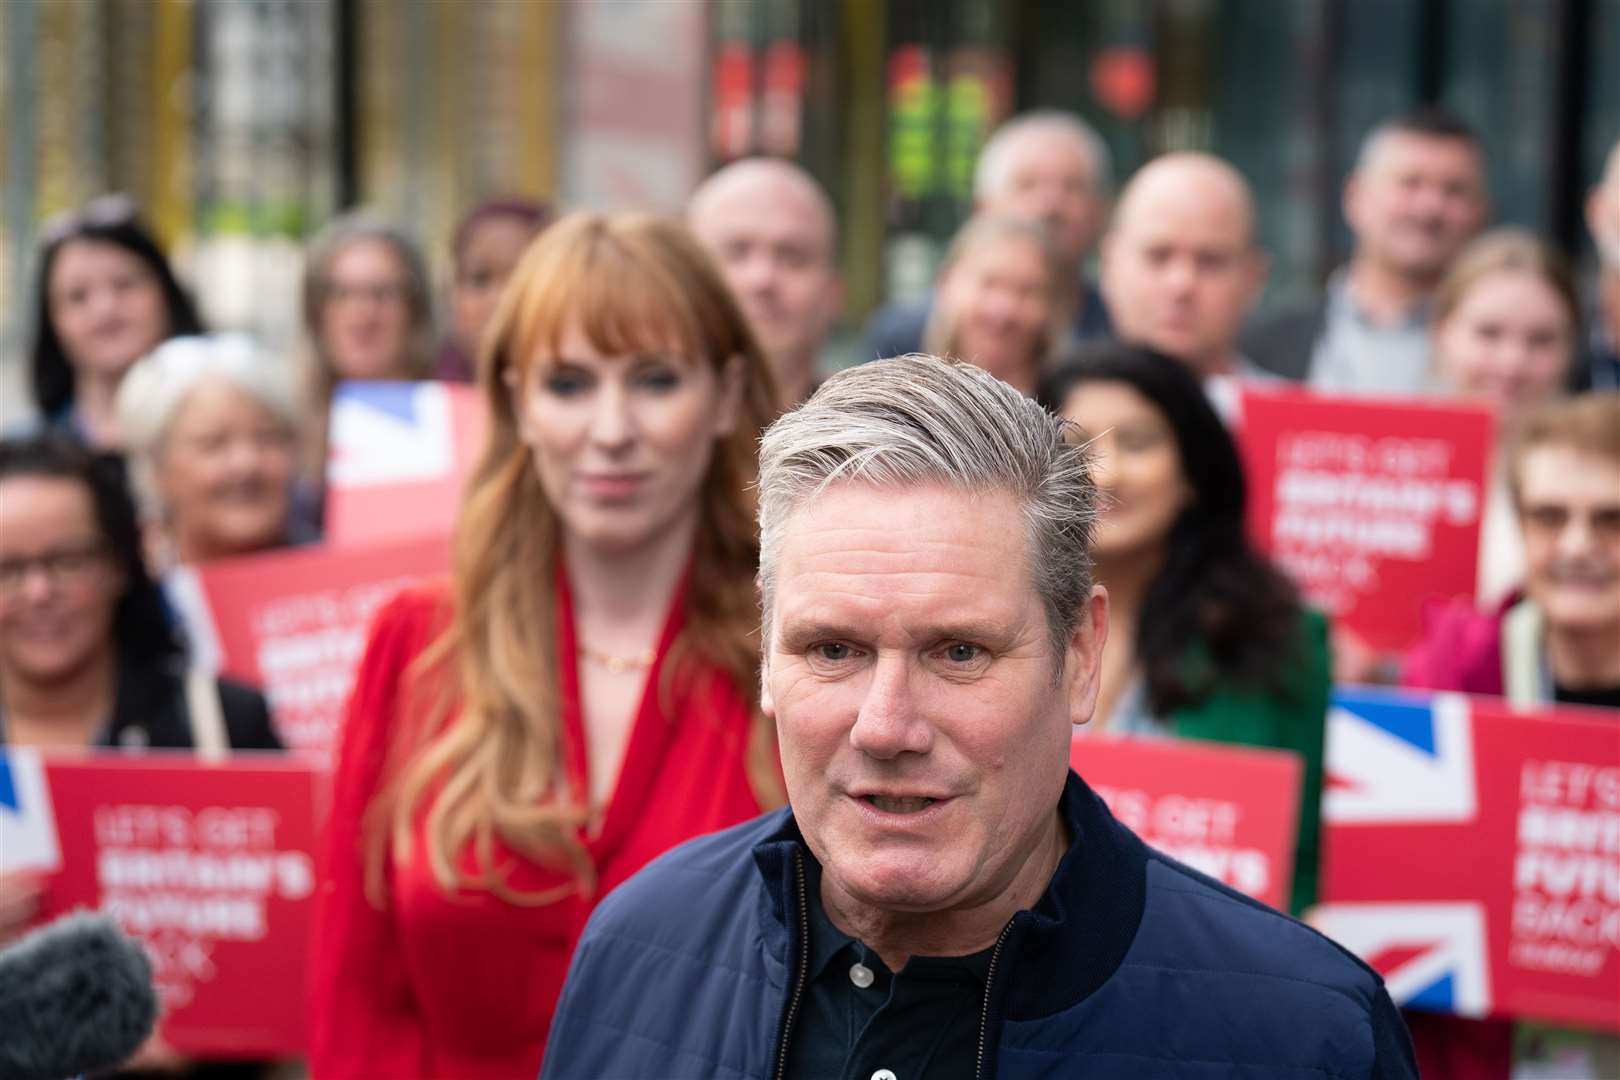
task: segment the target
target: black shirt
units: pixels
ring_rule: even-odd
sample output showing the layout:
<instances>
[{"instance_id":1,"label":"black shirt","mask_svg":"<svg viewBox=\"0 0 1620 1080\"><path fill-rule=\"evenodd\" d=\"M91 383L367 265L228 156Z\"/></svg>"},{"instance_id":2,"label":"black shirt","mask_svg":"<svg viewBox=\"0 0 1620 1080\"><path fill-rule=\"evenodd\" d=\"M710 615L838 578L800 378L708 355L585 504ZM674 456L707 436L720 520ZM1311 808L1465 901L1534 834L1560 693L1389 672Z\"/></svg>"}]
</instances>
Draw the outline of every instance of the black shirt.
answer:
<instances>
[{"instance_id":1,"label":"black shirt","mask_svg":"<svg viewBox=\"0 0 1620 1080\"><path fill-rule=\"evenodd\" d=\"M1620 708L1620 686L1574 689L1555 685L1554 700L1559 703L1593 707Z\"/></svg>"},{"instance_id":2,"label":"black shirt","mask_svg":"<svg viewBox=\"0 0 1620 1080\"><path fill-rule=\"evenodd\" d=\"M806 858L810 937L809 966L802 1004L791 1033L786 1076L805 1080L841 1077L853 1080L951 1080L974 1077L976 1071L984 987L993 948L963 957L911 957L899 974L891 973L873 950L834 927L820 903L820 869L814 859Z\"/></svg>"},{"instance_id":3,"label":"black shirt","mask_svg":"<svg viewBox=\"0 0 1620 1080\"><path fill-rule=\"evenodd\" d=\"M111 713L92 741L95 746L135 750L158 749L190 749L194 744L183 667L177 662L156 661L148 664L122 663L119 667ZM219 699L227 743L232 750L280 750L284 748L273 726L266 699L260 692L229 679L212 680ZM0 706L0 747L8 742L4 711Z\"/></svg>"}]
</instances>

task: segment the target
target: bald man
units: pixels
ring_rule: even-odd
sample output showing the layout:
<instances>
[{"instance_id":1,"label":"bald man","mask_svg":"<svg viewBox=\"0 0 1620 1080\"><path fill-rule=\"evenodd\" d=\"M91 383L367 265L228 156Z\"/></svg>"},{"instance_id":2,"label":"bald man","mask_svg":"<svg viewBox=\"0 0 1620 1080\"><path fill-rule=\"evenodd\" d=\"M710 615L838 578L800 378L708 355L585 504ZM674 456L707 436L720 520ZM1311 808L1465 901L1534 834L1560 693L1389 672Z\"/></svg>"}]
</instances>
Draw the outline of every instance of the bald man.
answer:
<instances>
[{"instance_id":1,"label":"bald man","mask_svg":"<svg viewBox=\"0 0 1620 1080\"><path fill-rule=\"evenodd\" d=\"M1384 121L1367 134L1342 194L1343 214L1356 242L1349 262L1332 275L1323 294L1309 303L1272 312L1254 322L1244 333L1243 350L1261 367L1328 391L1409 395L1432 392L1430 352L1430 298L1455 256L1485 223L1489 210L1483 150L1473 129L1447 111L1430 106Z\"/></svg>"},{"instance_id":2,"label":"bald man","mask_svg":"<svg viewBox=\"0 0 1620 1080\"><path fill-rule=\"evenodd\" d=\"M788 405L807 398L817 382L817 357L843 305L844 288L836 267L837 229L834 207L819 184L799 166L779 159L748 158L723 167L697 188L688 203L688 224L719 264L775 369Z\"/></svg>"},{"instance_id":3,"label":"bald man","mask_svg":"<svg viewBox=\"0 0 1620 1080\"><path fill-rule=\"evenodd\" d=\"M1244 318L1264 285L1268 260L1255 244L1255 212L1249 185L1237 171L1221 159L1201 153L1173 153L1156 158L1138 171L1121 193L1110 228L1101 244L1101 287L1120 340L1145 345L1182 360L1202 377L1255 374L1255 370L1241 355L1235 342Z\"/></svg>"},{"instance_id":4,"label":"bald man","mask_svg":"<svg viewBox=\"0 0 1620 1080\"><path fill-rule=\"evenodd\" d=\"M1586 206L1586 221L1599 257L1599 273L1584 361L1580 366L1577 381L1592 389L1609 390L1620 389L1620 142L1616 142L1608 157L1602 178L1589 195Z\"/></svg>"}]
</instances>

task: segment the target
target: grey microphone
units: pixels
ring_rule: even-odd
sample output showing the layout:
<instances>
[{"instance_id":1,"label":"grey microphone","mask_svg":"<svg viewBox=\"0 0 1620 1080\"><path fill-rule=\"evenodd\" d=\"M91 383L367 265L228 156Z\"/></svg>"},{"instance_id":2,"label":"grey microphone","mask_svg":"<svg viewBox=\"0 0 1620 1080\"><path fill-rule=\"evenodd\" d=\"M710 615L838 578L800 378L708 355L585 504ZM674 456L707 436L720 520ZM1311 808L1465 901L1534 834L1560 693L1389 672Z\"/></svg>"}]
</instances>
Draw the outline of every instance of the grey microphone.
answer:
<instances>
[{"instance_id":1,"label":"grey microphone","mask_svg":"<svg viewBox=\"0 0 1620 1080\"><path fill-rule=\"evenodd\" d=\"M117 1065L135 1052L152 1031L159 1011L150 962L142 946L125 935L109 916L76 912L47 924L0 950L0 1080L62 1080Z\"/></svg>"}]
</instances>

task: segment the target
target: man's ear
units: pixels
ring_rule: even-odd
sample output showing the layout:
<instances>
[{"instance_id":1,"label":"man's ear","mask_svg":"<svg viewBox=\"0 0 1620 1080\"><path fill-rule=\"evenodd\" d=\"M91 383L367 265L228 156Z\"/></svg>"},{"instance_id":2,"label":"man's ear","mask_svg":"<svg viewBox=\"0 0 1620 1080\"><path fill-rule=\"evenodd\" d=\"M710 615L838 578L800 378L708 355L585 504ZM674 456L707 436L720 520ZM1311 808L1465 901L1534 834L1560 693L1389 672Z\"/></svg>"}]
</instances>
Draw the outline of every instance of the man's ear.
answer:
<instances>
[{"instance_id":1,"label":"man's ear","mask_svg":"<svg viewBox=\"0 0 1620 1080\"><path fill-rule=\"evenodd\" d=\"M744 357L734 354L726 360L719 372L719 390L720 398L716 412L714 436L717 440L731 436L735 432L741 409L744 384Z\"/></svg>"},{"instance_id":2,"label":"man's ear","mask_svg":"<svg viewBox=\"0 0 1620 1080\"><path fill-rule=\"evenodd\" d=\"M1362 181L1358 172L1353 171L1346 178L1341 193L1341 214L1344 221L1354 230L1358 225L1358 209L1360 201Z\"/></svg>"},{"instance_id":3,"label":"man's ear","mask_svg":"<svg viewBox=\"0 0 1620 1080\"><path fill-rule=\"evenodd\" d=\"M1101 678L1101 659L1107 636L1109 603L1105 586L1095 584L1080 613L1069 642L1066 662L1069 666L1069 685L1071 721L1076 727L1092 719L1098 698Z\"/></svg>"},{"instance_id":4,"label":"man's ear","mask_svg":"<svg viewBox=\"0 0 1620 1080\"><path fill-rule=\"evenodd\" d=\"M762 714L774 721L776 717L775 702L770 686L768 671L762 665L761 678L761 691L760 700Z\"/></svg>"},{"instance_id":5,"label":"man's ear","mask_svg":"<svg viewBox=\"0 0 1620 1080\"><path fill-rule=\"evenodd\" d=\"M761 711L768 718L774 721L776 717L774 697L770 685L770 636L769 627L762 629L761 675L760 696Z\"/></svg>"}]
</instances>

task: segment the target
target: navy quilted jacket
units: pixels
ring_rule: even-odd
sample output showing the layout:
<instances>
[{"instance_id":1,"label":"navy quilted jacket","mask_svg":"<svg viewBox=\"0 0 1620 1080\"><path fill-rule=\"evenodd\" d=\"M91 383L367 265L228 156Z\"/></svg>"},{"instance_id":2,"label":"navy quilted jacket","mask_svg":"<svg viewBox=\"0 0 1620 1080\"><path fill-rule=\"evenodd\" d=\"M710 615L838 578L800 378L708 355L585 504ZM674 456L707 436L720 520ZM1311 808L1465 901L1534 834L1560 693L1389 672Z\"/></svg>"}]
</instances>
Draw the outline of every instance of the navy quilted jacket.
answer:
<instances>
[{"instance_id":1,"label":"navy quilted jacket","mask_svg":"<svg viewBox=\"0 0 1620 1080\"><path fill-rule=\"evenodd\" d=\"M1003 932L989 973L975 1067L985 1078L1130 1077L1389 1080L1417 1077L1408 1036L1377 974L1325 937L1144 846L1072 772L1061 803L1075 839L1037 907L1017 913ZM771 1078L781 1075L807 953L804 860L812 858L787 810L688 843L661 857L598 906L578 947L551 1032L542 1077L552 1080L612 1080L616 1078Z\"/></svg>"}]
</instances>

